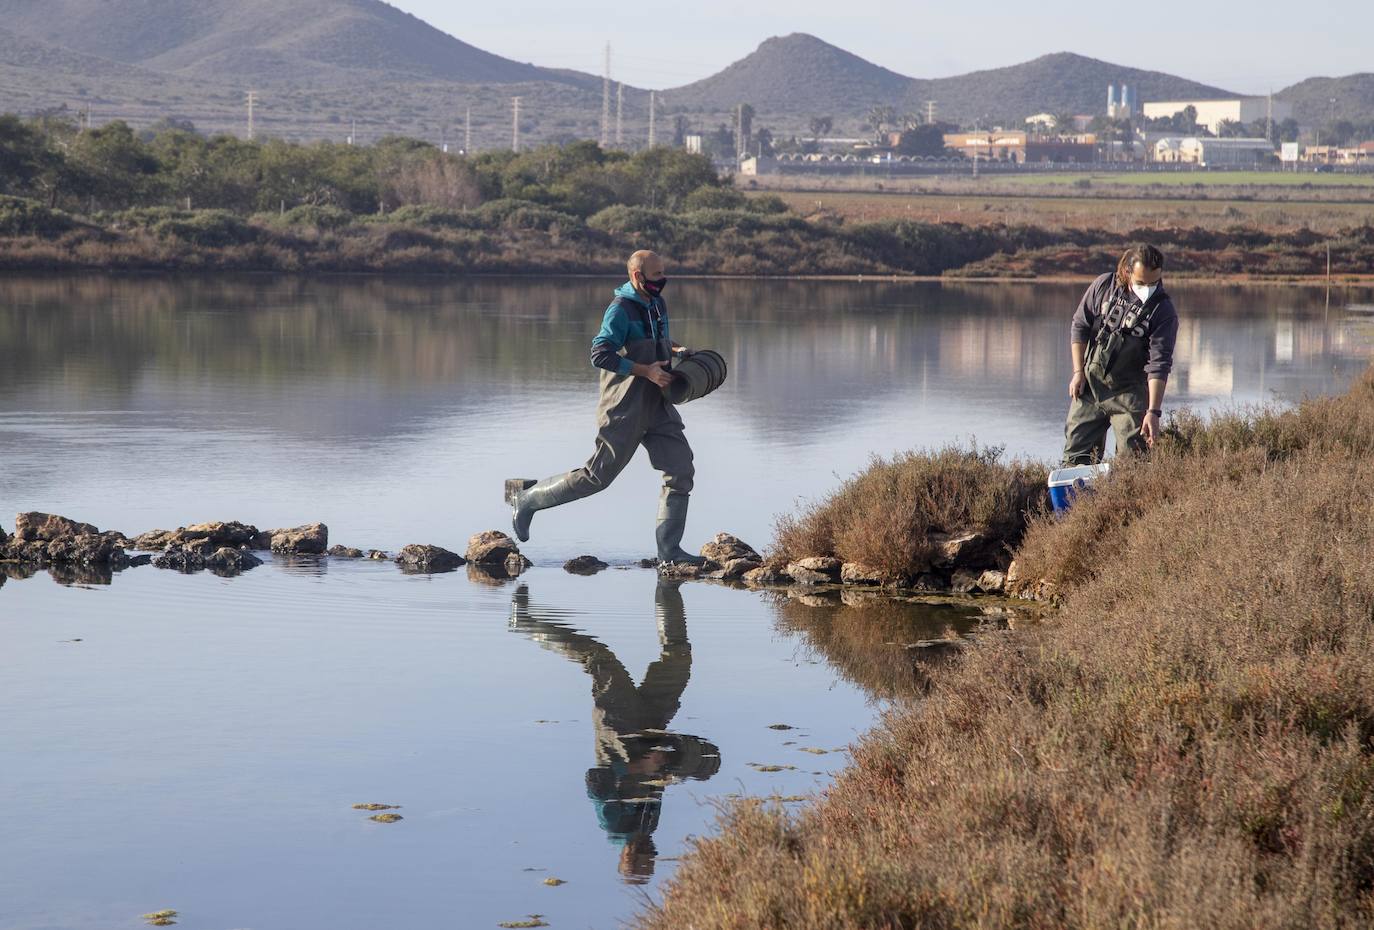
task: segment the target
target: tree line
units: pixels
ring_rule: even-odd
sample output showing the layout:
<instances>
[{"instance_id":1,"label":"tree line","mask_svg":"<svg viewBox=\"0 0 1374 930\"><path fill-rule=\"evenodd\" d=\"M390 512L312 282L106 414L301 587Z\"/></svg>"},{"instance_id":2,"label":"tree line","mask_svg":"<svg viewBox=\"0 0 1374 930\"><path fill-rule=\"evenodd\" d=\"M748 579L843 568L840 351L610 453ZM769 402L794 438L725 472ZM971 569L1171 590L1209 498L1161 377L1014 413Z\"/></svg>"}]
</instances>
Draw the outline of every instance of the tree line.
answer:
<instances>
[{"instance_id":1,"label":"tree line","mask_svg":"<svg viewBox=\"0 0 1374 930\"><path fill-rule=\"evenodd\" d=\"M401 137L386 138L371 146L241 139L231 135L203 136L183 121L139 133L122 120L87 130L65 119L0 116L0 194L38 200L49 207L84 215L146 207L223 210L242 215L285 211L299 207L331 208L355 215L387 213L412 204L462 210L495 200L521 200L583 218L615 204L677 209L697 190L720 191L726 187L708 158L669 147L656 147L633 154L603 150L594 141L542 147L525 152L495 151L472 155L450 154L427 142Z\"/></svg>"}]
</instances>

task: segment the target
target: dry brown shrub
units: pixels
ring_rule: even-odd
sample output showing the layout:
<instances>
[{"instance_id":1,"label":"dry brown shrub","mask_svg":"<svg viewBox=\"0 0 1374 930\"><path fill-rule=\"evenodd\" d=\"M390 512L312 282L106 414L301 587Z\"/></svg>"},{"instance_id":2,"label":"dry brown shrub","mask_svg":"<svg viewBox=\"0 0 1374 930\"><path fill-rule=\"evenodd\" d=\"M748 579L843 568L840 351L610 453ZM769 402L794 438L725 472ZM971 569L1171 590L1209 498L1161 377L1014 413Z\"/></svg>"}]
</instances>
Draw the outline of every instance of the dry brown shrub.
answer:
<instances>
[{"instance_id":1,"label":"dry brown shrub","mask_svg":"<svg viewBox=\"0 0 1374 930\"><path fill-rule=\"evenodd\" d=\"M1027 592L1043 582L1058 597L1093 578L1101 566L1116 558L1121 535L1142 513L1205 488L1219 499L1229 487L1255 479L1268 468L1306 451L1374 454L1374 368L1360 377L1345 396L1312 398L1293 408L1255 408L1216 415L1207 420L1185 411L1171 417L1160 446L1149 459L1117 461L1109 478L1096 486L1093 494L1080 498L1065 516L1041 514L1032 519L1017 555L1020 588Z\"/></svg>"},{"instance_id":2,"label":"dry brown shrub","mask_svg":"<svg viewBox=\"0 0 1374 930\"><path fill-rule=\"evenodd\" d=\"M1367 376L1345 397L1219 424L1149 463L1123 469L1103 491L1071 512L1104 527L1104 552L1043 629L984 639L953 667L934 676L926 698L900 705L859 746L852 765L818 804L795 815L754 803L729 810L715 836L698 841L666 888L662 904L641 916L641 928L1047 927L1264 928L1369 926L1374 920L1374 548L1374 434L1360 435L1374 417L1374 380ZM1116 525L1095 512L1129 488L1137 493L1168 492L1139 501L1131 520Z\"/></svg>"},{"instance_id":3,"label":"dry brown shrub","mask_svg":"<svg viewBox=\"0 0 1374 930\"><path fill-rule=\"evenodd\" d=\"M889 459L875 456L867 467L826 498L776 521L774 558L789 561L810 556L830 556L867 565L891 579L907 578L926 569L931 553L927 533L980 529L1012 547L1019 541L1028 515L1043 505L1046 473L1044 466L1020 461L1001 462L1002 448L949 446L930 452L905 452Z\"/></svg>"}]
</instances>

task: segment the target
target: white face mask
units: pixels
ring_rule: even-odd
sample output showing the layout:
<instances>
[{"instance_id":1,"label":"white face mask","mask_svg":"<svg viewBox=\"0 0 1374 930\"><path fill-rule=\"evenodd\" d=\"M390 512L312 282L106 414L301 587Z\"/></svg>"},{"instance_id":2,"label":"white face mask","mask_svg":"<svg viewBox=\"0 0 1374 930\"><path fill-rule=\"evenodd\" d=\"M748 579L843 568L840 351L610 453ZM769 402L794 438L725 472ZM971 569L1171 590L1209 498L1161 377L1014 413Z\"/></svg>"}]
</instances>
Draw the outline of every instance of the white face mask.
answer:
<instances>
[{"instance_id":1,"label":"white face mask","mask_svg":"<svg viewBox=\"0 0 1374 930\"><path fill-rule=\"evenodd\" d=\"M1131 286L1134 293L1142 303L1146 302L1158 288L1157 284L1150 285L1138 284L1133 283Z\"/></svg>"}]
</instances>

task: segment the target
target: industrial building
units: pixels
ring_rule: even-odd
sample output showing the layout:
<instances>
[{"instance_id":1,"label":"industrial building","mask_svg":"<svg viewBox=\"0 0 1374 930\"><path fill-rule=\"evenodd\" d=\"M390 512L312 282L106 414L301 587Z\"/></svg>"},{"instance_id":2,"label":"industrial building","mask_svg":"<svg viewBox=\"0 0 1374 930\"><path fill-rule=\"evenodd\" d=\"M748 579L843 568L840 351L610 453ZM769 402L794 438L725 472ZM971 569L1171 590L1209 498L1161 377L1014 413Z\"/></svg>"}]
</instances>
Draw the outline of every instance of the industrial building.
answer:
<instances>
[{"instance_id":1,"label":"industrial building","mask_svg":"<svg viewBox=\"0 0 1374 930\"><path fill-rule=\"evenodd\" d=\"M1154 160L1163 163L1195 164L1201 167L1219 167L1224 166L1251 167L1272 162L1276 157L1273 145L1268 139L1258 138L1165 137L1156 142L1154 148Z\"/></svg>"},{"instance_id":2,"label":"industrial building","mask_svg":"<svg viewBox=\"0 0 1374 930\"><path fill-rule=\"evenodd\" d=\"M976 157L983 160L1018 162L1024 162L1026 157L1027 132L1021 131L995 130L993 131L948 133L943 136L944 146L954 153L970 158Z\"/></svg>"},{"instance_id":3,"label":"industrial building","mask_svg":"<svg viewBox=\"0 0 1374 930\"><path fill-rule=\"evenodd\" d=\"M1221 123L1229 121L1247 125L1270 116L1277 122L1293 116L1291 104L1264 97L1240 97L1225 99L1148 102L1143 105L1143 115L1148 119L1169 118L1181 113L1190 106L1196 110L1198 126L1204 126L1214 134L1218 134Z\"/></svg>"},{"instance_id":4,"label":"industrial building","mask_svg":"<svg viewBox=\"0 0 1374 930\"><path fill-rule=\"evenodd\" d=\"M1122 83L1119 89L1114 85L1108 85L1107 92L1107 116L1112 119L1120 120L1133 118L1139 111L1139 102L1137 90L1134 86Z\"/></svg>"}]
</instances>

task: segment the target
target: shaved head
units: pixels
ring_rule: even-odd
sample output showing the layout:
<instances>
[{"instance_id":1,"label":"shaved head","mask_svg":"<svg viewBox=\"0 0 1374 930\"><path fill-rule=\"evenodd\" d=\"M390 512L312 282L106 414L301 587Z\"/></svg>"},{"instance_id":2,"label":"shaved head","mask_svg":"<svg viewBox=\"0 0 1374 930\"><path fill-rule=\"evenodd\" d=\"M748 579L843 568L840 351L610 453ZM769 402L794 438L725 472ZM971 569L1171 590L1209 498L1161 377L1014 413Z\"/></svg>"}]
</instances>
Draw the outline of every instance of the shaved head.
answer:
<instances>
[{"instance_id":1,"label":"shaved head","mask_svg":"<svg viewBox=\"0 0 1374 930\"><path fill-rule=\"evenodd\" d=\"M632 280L637 272L644 271L646 277L653 278L661 277L663 266L662 258L656 253L650 250L636 250L629 258L627 262L627 269Z\"/></svg>"},{"instance_id":2,"label":"shaved head","mask_svg":"<svg viewBox=\"0 0 1374 930\"><path fill-rule=\"evenodd\" d=\"M628 258L627 265L630 282L637 292L647 295L650 293L645 289L645 281L658 281L665 278L664 263L662 257L650 250L637 250Z\"/></svg>"}]
</instances>

